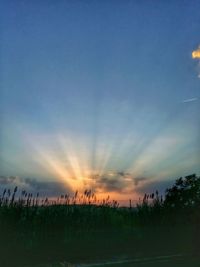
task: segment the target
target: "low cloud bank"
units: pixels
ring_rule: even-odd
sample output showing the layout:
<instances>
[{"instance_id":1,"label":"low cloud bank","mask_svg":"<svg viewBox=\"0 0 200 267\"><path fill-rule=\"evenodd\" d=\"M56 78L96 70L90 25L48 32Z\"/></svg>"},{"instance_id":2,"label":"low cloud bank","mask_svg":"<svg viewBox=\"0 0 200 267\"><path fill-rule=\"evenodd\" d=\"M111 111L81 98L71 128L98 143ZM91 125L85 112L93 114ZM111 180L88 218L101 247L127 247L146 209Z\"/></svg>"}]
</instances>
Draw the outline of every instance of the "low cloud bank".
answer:
<instances>
[{"instance_id":1,"label":"low cloud bank","mask_svg":"<svg viewBox=\"0 0 200 267\"><path fill-rule=\"evenodd\" d=\"M23 178L16 176L0 176L0 189L1 191L7 188L12 190L13 188L17 186L20 190L25 190L30 193L35 193L33 194L39 193L40 195L41 196L54 197L67 193L72 193L68 187L67 189L65 184L60 182L52 182L38 181L37 179L29 178Z\"/></svg>"},{"instance_id":2,"label":"low cloud bank","mask_svg":"<svg viewBox=\"0 0 200 267\"><path fill-rule=\"evenodd\" d=\"M122 171L120 172L113 172L104 174L100 176L98 174L95 178L96 190L102 192L110 192L125 193L129 193L134 192L135 188L139 185L146 181L148 179L145 177L134 177L129 173L127 173Z\"/></svg>"},{"instance_id":3,"label":"low cloud bank","mask_svg":"<svg viewBox=\"0 0 200 267\"><path fill-rule=\"evenodd\" d=\"M114 192L122 194L132 194L136 193L142 196L146 193L152 193L158 190L160 194L164 194L165 190L173 185L174 180L153 180L149 178L145 177L133 177L130 173L122 172L111 172L106 174L101 175L97 175L93 178L94 184L93 189L95 193L105 193ZM16 176L0 176L0 196L5 188L13 190L17 186L19 190L25 190L30 193L37 194L38 192L40 196L45 197L57 197L63 194L71 194L75 193L70 190L71 189L66 187L66 184L59 182L52 182L40 181L36 179L28 178L23 178Z\"/></svg>"}]
</instances>

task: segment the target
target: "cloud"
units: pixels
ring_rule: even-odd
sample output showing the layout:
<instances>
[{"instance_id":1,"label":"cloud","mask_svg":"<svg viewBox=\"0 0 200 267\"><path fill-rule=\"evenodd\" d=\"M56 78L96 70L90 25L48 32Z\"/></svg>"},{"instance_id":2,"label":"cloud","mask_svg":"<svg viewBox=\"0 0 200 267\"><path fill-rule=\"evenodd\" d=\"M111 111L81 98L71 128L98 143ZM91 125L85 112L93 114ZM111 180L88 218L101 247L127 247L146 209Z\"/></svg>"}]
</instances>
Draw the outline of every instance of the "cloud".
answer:
<instances>
[{"instance_id":1,"label":"cloud","mask_svg":"<svg viewBox=\"0 0 200 267\"><path fill-rule=\"evenodd\" d=\"M120 171L118 172L109 172L102 175L101 176L97 175L95 178L96 192L115 192L122 193L129 192L133 192L135 188L147 180L147 178L145 177L135 177L131 174L126 172Z\"/></svg>"},{"instance_id":2,"label":"cloud","mask_svg":"<svg viewBox=\"0 0 200 267\"><path fill-rule=\"evenodd\" d=\"M148 178L144 177L135 177L130 173L122 171L115 171L111 172L108 172L101 175L94 175L89 179L89 183L85 183L85 188L90 188L91 184L95 193L108 193L112 192L117 193L132 193L143 187L143 184L145 187L148 180ZM40 181L36 179L30 178L24 178L17 176L0 176L0 195L5 188L13 190L16 185L18 188L18 192L25 189L28 193L32 193L34 194L39 193L40 196L45 197L56 197L66 193L70 194L74 193L69 189L71 188L66 188L66 184L59 181L57 182L52 182Z\"/></svg>"},{"instance_id":3,"label":"cloud","mask_svg":"<svg viewBox=\"0 0 200 267\"><path fill-rule=\"evenodd\" d=\"M198 61L198 68L197 66L198 72L198 78L200 78L200 44L199 47L195 50L192 52L192 57L193 59L197 59Z\"/></svg>"},{"instance_id":4,"label":"cloud","mask_svg":"<svg viewBox=\"0 0 200 267\"><path fill-rule=\"evenodd\" d=\"M182 103L186 103L196 101L199 99L196 97L195 98L191 98L183 100Z\"/></svg>"},{"instance_id":5,"label":"cloud","mask_svg":"<svg viewBox=\"0 0 200 267\"><path fill-rule=\"evenodd\" d=\"M3 185L12 184L16 181L17 177L18 176L12 176L6 177L4 176L0 176L0 185Z\"/></svg>"},{"instance_id":6,"label":"cloud","mask_svg":"<svg viewBox=\"0 0 200 267\"><path fill-rule=\"evenodd\" d=\"M137 177L135 178L134 179L134 185L137 186L144 182L148 180L146 177Z\"/></svg>"},{"instance_id":7,"label":"cloud","mask_svg":"<svg viewBox=\"0 0 200 267\"><path fill-rule=\"evenodd\" d=\"M195 59L200 59L200 45L197 49L192 52L192 58Z\"/></svg>"},{"instance_id":8,"label":"cloud","mask_svg":"<svg viewBox=\"0 0 200 267\"><path fill-rule=\"evenodd\" d=\"M62 194L68 193L72 193L69 188L66 188L66 184L59 182L51 182L39 181L35 179L29 178L23 178L16 176L0 176L0 189L6 188L11 190L16 186L21 190L26 190L27 192L34 193L39 193L41 197L42 196L51 197L56 197Z\"/></svg>"},{"instance_id":9,"label":"cloud","mask_svg":"<svg viewBox=\"0 0 200 267\"><path fill-rule=\"evenodd\" d=\"M97 191L110 192L123 192L126 187L126 183L121 179L119 179L116 177L112 178L106 177L100 177L96 182L96 189Z\"/></svg>"}]
</instances>

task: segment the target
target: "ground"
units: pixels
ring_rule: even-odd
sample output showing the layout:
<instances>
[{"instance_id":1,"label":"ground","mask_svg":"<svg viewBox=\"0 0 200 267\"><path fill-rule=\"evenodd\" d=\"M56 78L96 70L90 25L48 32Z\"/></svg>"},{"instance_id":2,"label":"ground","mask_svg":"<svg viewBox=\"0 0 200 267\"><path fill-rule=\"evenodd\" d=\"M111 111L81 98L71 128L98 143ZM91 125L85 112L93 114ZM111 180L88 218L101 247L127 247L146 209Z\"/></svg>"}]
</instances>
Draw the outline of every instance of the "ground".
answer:
<instances>
[{"instance_id":1,"label":"ground","mask_svg":"<svg viewBox=\"0 0 200 267\"><path fill-rule=\"evenodd\" d=\"M200 259L199 257L185 256L178 255L176 256L164 256L153 258L136 259L120 261L113 261L101 263L78 264L71 264L66 262L53 264L45 265L29 266L32 267L106 267L137 267L200 267Z\"/></svg>"}]
</instances>

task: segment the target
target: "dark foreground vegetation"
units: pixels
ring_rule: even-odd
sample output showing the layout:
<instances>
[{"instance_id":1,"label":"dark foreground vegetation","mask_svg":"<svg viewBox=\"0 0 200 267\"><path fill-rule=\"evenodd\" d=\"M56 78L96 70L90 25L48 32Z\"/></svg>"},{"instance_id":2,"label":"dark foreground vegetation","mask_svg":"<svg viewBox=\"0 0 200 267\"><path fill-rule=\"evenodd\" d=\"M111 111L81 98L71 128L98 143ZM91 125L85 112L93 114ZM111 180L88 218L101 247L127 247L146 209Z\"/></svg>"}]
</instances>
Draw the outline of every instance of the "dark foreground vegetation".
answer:
<instances>
[{"instance_id":1,"label":"dark foreground vegetation","mask_svg":"<svg viewBox=\"0 0 200 267\"><path fill-rule=\"evenodd\" d=\"M145 195L143 201L133 208L122 208L118 206L117 202L112 202L108 199L100 203L96 203L95 196L87 189L81 197L77 191L71 199L68 195L61 196L57 202L50 203L47 199L39 203L39 196L34 197L30 194L24 191L19 193L16 187L12 193L9 189L4 190L0 198L0 266L23 266L40 263L51 263L60 261L79 262L87 262L98 261L106 259L119 259L125 257L145 257L161 255L180 254L198 257L200 252L200 178L194 174L183 178L179 178L172 187L166 190L165 196L161 197L157 191Z\"/></svg>"}]
</instances>

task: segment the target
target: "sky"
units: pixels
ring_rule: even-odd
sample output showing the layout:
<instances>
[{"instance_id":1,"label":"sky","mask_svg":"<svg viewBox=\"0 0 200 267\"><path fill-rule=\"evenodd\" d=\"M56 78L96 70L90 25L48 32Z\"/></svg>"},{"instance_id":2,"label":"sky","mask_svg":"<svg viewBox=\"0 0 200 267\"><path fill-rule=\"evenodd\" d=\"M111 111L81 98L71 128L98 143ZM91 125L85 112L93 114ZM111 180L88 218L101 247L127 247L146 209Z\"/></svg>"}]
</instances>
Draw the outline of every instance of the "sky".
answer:
<instances>
[{"instance_id":1,"label":"sky","mask_svg":"<svg viewBox=\"0 0 200 267\"><path fill-rule=\"evenodd\" d=\"M34 190L40 188L50 195L55 195L65 191L70 192L91 188L100 198L108 194L121 202L129 198L136 199L145 192L156 189L163 190L177 178L193 173L200 174L200 33L200 1L134 1L124 0L80 1L76 0L14 1L1 1L0 15L0 180L2 186L15 184Z\"/></svg>"}]
</instances>

